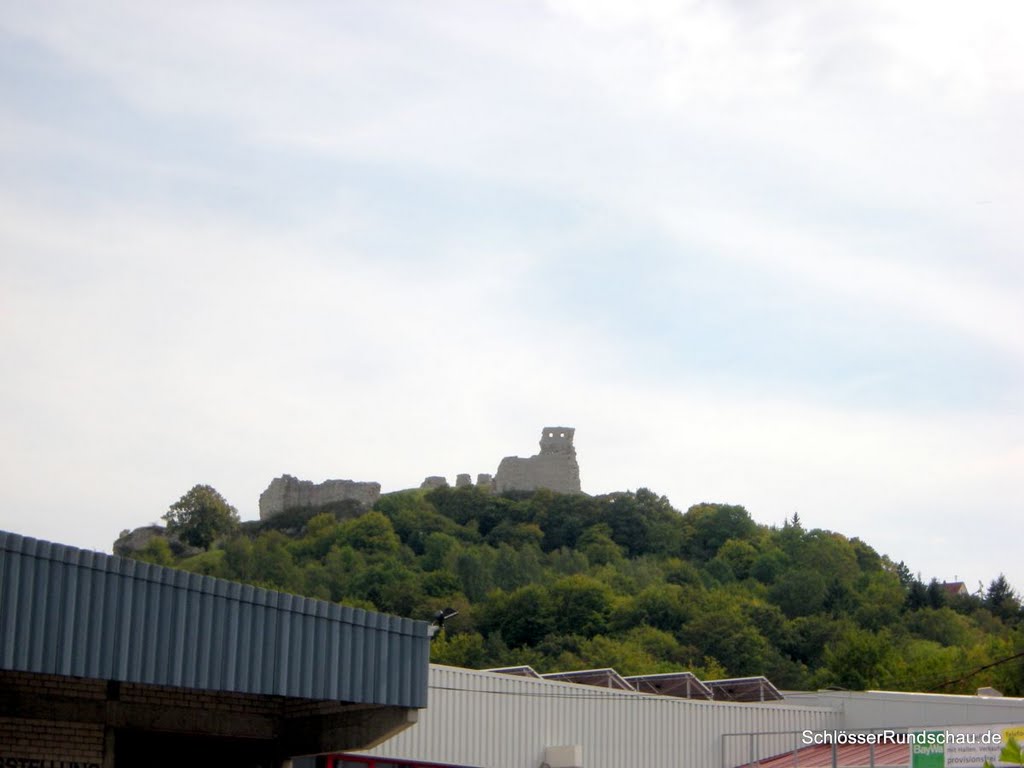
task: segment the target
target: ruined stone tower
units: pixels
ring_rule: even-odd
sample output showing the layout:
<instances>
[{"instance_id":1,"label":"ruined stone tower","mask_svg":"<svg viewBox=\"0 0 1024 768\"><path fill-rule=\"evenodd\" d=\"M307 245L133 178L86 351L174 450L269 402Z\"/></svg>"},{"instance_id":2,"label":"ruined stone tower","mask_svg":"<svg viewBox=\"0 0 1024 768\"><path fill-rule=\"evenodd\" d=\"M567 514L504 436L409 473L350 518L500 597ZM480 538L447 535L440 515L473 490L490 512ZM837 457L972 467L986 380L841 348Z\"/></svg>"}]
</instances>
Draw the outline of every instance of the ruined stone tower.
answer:
<instances>
[{"instance_id":1,"label":"ruined stone tower","mask_svg":"<svg viewBox=\"0 0 1024 768\"><path fill-rule=\"evenodd\" d=\"M494 479L495 489L498 493L509 491L532 491L542 487L561 493L581 493L579 469L573 444L574 427L545 427L542 431L539 454L528 458L506 457L501 461Z\"/></svg>"}]
</instances>

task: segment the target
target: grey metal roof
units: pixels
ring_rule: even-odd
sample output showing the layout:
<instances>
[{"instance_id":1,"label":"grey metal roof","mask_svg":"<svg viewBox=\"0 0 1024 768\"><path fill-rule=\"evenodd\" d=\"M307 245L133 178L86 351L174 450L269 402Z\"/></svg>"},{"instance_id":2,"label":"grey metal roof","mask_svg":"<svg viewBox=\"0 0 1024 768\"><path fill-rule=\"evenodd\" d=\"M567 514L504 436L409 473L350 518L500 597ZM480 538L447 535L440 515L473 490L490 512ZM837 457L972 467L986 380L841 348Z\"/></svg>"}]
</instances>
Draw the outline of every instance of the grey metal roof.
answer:
<instances>
[{"instance_id":1,"label":"grey metal roof","mask_svg":"<svg viewBox=\"0 0 1024 768\"><path fill-rule=\"evenodd\" d=\"M429 649L428 624L79 549L0 531L0 668L14 670L181 687L411 707L426 707Z\"/></svg>"},{"instance_id":2,"label":"grey metal roof","mask_svg":"<svg viewBox=\"0 0 1024 768\"><path fill-rule=\"evenodd\" d=\"M628 691L635 691L635 687L612 668L598 668L600 669L577 670L543 674L542 679L586 685L590 685Z\"/></svg>"},{"instance_id":3,"label":"grey metal roof","mask_svg":"<svg viewBox=\"0 0 1024 768\"><path fill-rule=\"evenodd\" d=\"M515 666L485 669L480 671L525 677L537 679L541 679L541 675L534 670L530 665Z\"/></svg>"},{"instance_id":4,"label":"grey metal roof","mask_svg":"<svg viewBox=\"0 0 1024 768\"><path fill-rule=\"evenodd\" d=\"M758 702L784 700L783 696L771 682L763 676L753 676L755 677L736 678L707 681L703 683L712 691L715 701Z\"/></svg>"},{"instance_id":5,"label":"grey metal roof","mask_svg":"<svg viewBox=\"0 0 1024 768\"><path fill-rule=\"evenodd\" d=\"M644 693L652 693L680 698L713 700L713 692L694 675L690 672L672 672L655 674L632 676L626 676L624 679L635 687L637 691Z\"/></svg>"}]
</instances>

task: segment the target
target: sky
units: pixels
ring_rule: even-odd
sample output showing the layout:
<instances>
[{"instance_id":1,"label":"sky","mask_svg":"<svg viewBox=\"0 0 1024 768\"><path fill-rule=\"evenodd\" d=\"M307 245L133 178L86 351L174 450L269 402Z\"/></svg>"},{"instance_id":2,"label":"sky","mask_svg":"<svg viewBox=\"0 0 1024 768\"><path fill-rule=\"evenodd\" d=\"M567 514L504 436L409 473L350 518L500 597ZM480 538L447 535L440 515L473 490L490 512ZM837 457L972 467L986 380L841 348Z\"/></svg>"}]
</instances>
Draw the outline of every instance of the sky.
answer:
<instances>
[{"instance_id":1,"label":"sky","mask_svg":"<svg viewBox=\"0 0 1024 768\"><path fill-rule=\"evenodd\" d=\"M258 497L275 476L378 481L386 492L417 486L427 475L494 473L502 456L535 454L543 426L573 426L584 491L595 494L647 487L682 511L699 502L743 504L758 523L777 526L797 512L805 525L859 538L927 579L964 580L972 592L1001 573L1024 592L1018 525L1024 517L1024 47L1024 6L1012 0L966 5L943 0L787 2L564 0L519 2L13 2L0 0L0 529L107 552L120 531L154 523L194 484L212 484L248 519L258 518Z\"/></svg>"}]
</instances>

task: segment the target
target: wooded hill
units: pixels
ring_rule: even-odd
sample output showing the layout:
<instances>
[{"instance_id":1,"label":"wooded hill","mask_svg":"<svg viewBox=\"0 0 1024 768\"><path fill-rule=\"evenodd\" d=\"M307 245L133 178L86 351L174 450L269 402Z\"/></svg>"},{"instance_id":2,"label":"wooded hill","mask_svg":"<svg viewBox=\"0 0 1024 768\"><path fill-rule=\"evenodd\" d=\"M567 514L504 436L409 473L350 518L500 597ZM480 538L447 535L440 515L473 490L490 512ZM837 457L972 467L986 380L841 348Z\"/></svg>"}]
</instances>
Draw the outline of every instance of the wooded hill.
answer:
<instances>
[{"instance_id":1,"label":"wooded hill","mask_svg":"<svg viewBox=\"0 0 1024 768\"><path fill-rule=\"evenodd\" d=\"M237 516L217 529L219 538L203 537L208 550L185 558L174 557L166 539L156 539L135 557L202 573L429 621L443 607L459 611L432 645L433 661L472 668L529 664L540 672L611 666L624 675L689 670L705 679L764 674L782 689L837 687L973 693L979 686L993 686L1008 695L1024 695L1024 617L1019 599L1001 575L978 595L952 596L934 580L927 584L859 539L824 530L805 529L796 515L780 527L757 525L742 506L703 503L680 513L664 498L646 489L597 497L546 492L498 496L469 487L393 493L382 497L372 511L357 515L345 508L311 516L293 513L264 523L237 524ZM169 527L181 534L199 518L168 515Z\"/></svg>"}]
</instances>

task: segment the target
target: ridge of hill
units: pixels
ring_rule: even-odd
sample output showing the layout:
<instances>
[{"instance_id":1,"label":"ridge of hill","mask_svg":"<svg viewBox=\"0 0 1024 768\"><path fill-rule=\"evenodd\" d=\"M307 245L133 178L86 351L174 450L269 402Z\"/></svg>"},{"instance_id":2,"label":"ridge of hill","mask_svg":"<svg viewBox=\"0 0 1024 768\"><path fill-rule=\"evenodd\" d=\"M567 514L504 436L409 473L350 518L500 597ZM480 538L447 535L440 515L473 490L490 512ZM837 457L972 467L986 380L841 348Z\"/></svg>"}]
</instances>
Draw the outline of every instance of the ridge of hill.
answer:
<instances>
[{"instance_id":1,"label":"ridge of hill","mask_svg":"<svg viewBox=\"0 0 1024 768\"><path fill-rule=\"evenodd\" d=\"M1014 591L1000 575L983 594L955 594L933 579L928 585L860 539L821 529L806 530L796 515L778 528L756 524L742 506L702 502L681 513L664 497L645 489L596 497L545 491L495 495L470 487L400 491L382 496L370 511L336 510L237 525L199 554L173 553L167 538L155 537L132 557L216 576L425 620L447 606L458 611L432 645L432 661L473 668L529 664L540 671L611 667L626 675L688 670L705 679L763 674L783 689L839 687L971 693L989 685L1008 695L1024 695L1024 613Z\"/></svg>"}]
</instances>

